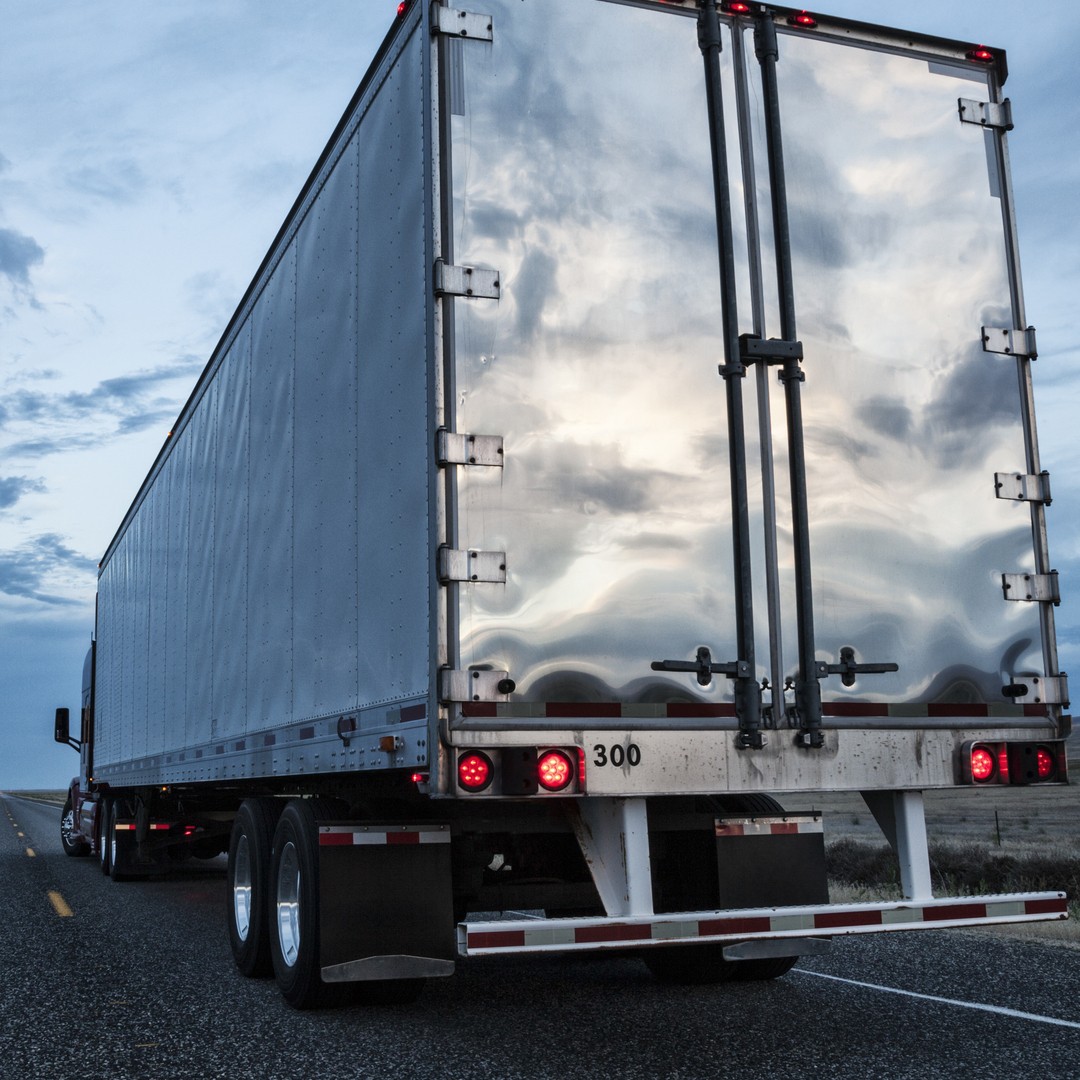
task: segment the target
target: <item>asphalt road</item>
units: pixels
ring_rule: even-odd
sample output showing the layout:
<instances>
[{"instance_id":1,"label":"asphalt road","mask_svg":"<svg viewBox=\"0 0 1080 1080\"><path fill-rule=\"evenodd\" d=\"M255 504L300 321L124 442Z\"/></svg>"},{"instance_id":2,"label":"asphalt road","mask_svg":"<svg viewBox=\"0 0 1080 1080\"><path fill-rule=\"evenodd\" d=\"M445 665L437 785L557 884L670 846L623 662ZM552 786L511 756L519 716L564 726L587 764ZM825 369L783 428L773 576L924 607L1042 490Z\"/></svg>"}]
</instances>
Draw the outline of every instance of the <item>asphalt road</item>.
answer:
<instances>
[{"instance_id":1,"label":"asphalt road","mask_svg":"<svg viewBox=\"0 0 1080 1080\"><path fill-rule=\"evenodd\" d=\"M565 1078L793 1078L1080 1077L1080 950L958 931L872 936L838 942L828 956L805 960L785 978L772 983L693 988L659 987L633 958L523 958L463 962L455 978L431 982L418 1004L396 1007L348 1007L301 1015L283 1004L272 981L243 980L232 967L222 911L225 900L223 861L190 864L168 880L116 883L102 877L94 860L66 858L58 842L59 809L0 796L0 990L0 1076L1 1080L274 1078Z\"/></svg>"}]
</instances>

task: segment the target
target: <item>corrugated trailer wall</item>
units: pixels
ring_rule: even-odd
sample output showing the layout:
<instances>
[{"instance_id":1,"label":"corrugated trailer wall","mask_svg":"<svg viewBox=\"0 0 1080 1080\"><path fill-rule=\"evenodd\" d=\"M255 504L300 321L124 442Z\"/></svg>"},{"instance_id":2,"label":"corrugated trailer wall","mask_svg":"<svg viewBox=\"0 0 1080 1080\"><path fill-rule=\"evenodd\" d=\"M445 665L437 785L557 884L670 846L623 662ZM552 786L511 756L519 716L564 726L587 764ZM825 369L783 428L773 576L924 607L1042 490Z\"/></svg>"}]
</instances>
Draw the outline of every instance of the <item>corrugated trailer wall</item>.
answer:
<instances>
[{"instance_id":1,"label":"corrugated trailer wall","mask_svg":"<svg viewBox=\"0 0 1080 1080\"><path fill-rule=\"evenodd\" d=\"M208 371L104 561L99 580L96 774L104 779L154 783L416 764L430 685L430 598L432 566L429 495L433 466L429 349L431 317L430 166L425 146L424 37L415 32L383 56L214 356ZM400 762L343 745L336 732L339 715L355 716L359 732L415 728Z\"/></svg>"}]
</instances>

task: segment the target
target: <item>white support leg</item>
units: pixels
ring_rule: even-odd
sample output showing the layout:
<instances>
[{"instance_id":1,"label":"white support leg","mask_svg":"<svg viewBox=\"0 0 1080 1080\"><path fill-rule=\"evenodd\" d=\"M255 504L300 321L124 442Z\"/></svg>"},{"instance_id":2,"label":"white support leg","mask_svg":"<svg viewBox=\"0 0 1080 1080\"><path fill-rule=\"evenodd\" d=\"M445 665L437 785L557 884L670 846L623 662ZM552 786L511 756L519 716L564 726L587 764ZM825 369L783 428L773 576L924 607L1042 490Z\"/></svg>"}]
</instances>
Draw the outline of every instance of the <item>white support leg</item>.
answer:
<instances>
[{"instance_id":1,"label":"white support leg","mask_svg":"<svg viewBox=\"0 0 1080 1080\"><path fill-rule=\"evenodd\" d=\"M923 796L922 791L897 791L893 792L863 792L863 798L898 857L902 889L905 899L919 901L932 900L932 891Z\"/></svg>"},{"instance_id":2,"label":"white support leg","mask_svg":"<svg viewBox=\"0 0 1080 1080\"><path fill-rule=\"evenodd\" d=\"M590 798L574 802L571 815L576 835L607 914L613 917L653 915L653 903L646 806L643 798Z\"/></svg>"}]
</instances>

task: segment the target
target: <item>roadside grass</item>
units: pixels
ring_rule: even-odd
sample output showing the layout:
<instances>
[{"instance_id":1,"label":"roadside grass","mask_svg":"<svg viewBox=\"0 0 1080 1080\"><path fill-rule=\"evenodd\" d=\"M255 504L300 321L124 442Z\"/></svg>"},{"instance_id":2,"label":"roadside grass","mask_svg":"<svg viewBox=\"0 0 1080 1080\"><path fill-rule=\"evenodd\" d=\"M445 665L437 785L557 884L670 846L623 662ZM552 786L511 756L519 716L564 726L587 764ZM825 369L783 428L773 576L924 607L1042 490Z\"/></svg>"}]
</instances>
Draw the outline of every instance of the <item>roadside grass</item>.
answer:
<instances>
[{"instance_id":1,"label":"roadside grass","mask_svg":"<svg viewBox=\"0 0 1080 1080\"><path fill-rule=\"evenodd\" d=\"M1080 949L1080 849L1075 845L1040 845L1036 843L1014 843L1003 849L988 843L969 841L931 841L929 851L934 895L955 896L1056 891L1065 891L1069 898L1070 920L1002 925L976 929L1032 939L1042 939ZM833 902L855 902L866 899L901 899L898 860L888 845L842 836L826 846L826 862Z\"/></svg>"},{"instance_id":2,"label":"roadside grass","mask_svg":"<svg viewBox=\"0 0 1080 1080\"><path fill-rule=\"evenodd\" d=\"M34 790L30 791L10 790L5 789L6 793L12 796L50 804L55 804L62 807L66 800L68 794L66 790Z\"/></svg>"}]
</instances>

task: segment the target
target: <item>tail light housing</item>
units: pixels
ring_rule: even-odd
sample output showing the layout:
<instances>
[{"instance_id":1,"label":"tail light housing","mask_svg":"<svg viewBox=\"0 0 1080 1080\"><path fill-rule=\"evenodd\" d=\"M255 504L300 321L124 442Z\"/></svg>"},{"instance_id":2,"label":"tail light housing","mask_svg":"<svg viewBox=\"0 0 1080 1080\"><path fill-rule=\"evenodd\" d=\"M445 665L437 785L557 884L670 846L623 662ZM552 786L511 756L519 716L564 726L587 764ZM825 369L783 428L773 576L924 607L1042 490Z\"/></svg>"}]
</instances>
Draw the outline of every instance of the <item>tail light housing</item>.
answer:
<instances>
[{"instance_id":1,"label":"tail light housing","mask_svg":"<svg viewBox=\"0 0 1080 1080\"><path fill-rule=\"evenodd\" d=\"M1064 741L974 741L965 743L960 750L960 782L977 786L1000 785L1061 784L1068 783L1066 754Z\"/></svg>"},{"instance_id":2,"label":"tail light housing","mask_svg":"<svg viewBox=\"0 0 1080 1080\"><path fill-rule=\"evenodd\" d=\"M584 793L584 758L579 748L555 747L508 747L495 750L460 749L456 761L456 782L458 792L465 795L481 794L505 797L526 797L552 795L575 795Z\"/></svg>"}]
</instances>

